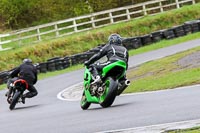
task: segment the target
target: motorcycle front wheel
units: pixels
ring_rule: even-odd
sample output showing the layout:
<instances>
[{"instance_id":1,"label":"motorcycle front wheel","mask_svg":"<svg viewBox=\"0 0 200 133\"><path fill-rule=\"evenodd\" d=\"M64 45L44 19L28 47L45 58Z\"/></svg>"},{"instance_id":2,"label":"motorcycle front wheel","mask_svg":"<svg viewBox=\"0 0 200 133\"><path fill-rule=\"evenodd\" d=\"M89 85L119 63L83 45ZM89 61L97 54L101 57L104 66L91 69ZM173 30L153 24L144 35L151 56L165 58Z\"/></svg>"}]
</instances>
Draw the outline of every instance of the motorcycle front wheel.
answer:
<instances>
[{"instance_id":1,"label":"motorcycle front wheel","mask_svg":"<svg viewBox=\"0 0 200 133\"><path fill-rule=\"evenodd\" d=\"M80 107L84 110L88 109L91 104L91 103L87 101L87 99L85 95L85 94L84 90L83 92L80 105L82 106Z\"/></svg>"},{"instance_id":2,"label":"motorcycle front wheel","mask_svg":"<svg viewBox=\"0 0 200 133\"><path fill-rule=\"evenodd\" d=\"M16 91L14 95L10 104L9 109L12 110L14 109L20 97L21 93L20 91Z\"/></svg>"}]
</instances>

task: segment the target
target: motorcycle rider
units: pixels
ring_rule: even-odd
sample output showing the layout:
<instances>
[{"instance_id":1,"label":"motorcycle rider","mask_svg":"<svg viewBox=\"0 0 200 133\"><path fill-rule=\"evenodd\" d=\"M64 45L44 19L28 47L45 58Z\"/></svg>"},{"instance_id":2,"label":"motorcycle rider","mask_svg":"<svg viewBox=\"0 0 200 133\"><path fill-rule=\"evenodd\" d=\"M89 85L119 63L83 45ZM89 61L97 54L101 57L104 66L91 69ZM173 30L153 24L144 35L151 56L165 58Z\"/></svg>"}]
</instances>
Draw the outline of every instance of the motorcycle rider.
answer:
<instances>
[{"instance_id":1,"label":"motorcycle rider","mask_svg":"<svg viewBox=\"0 0 200 133\"><path fill-rule=\"evenodd\" d=\"M37 95L38 93L35 87L34 86L34 85L37 81L37 71L36 67L32 64L32 60L30 59L24 59L22 64L11 72L10 75L11 79L8 81L7 85L10 86L8 85L18 79L22 79L26 81L27 81L28 85L28 91L30 92L28 92L22 96L22 103L25 104L25 98L31 98ZM9 98L9 90L7 94L8 96Z\"/></svg>"},{"instance_id":2,"label":"motorcycle rider","mask_svg":"<svg viewBox=\"0 0 200 133\"><path fill-rule=\"evenodd\" d=\"M86 67L89 67L93 70L91 70L93 77L95 77L93 84L94 83L99 82L101 81L101 77L100 77L98 72L102 70L102 68L118 60L121 60L126 62L128 69L128 65L129 55L127 50L122 44L122 39L120 35L118 34L111 34L108 38L108 44L107 44L96 54L92 56L89 60L84 63ZM103 63L93 63L103 57L106 56L107 56L107 62ZM119 82L123 82L127 81L126 77L122 77ZM129 81L128 81L129 83L131 82Z\"/></svg>"}]
</instances>

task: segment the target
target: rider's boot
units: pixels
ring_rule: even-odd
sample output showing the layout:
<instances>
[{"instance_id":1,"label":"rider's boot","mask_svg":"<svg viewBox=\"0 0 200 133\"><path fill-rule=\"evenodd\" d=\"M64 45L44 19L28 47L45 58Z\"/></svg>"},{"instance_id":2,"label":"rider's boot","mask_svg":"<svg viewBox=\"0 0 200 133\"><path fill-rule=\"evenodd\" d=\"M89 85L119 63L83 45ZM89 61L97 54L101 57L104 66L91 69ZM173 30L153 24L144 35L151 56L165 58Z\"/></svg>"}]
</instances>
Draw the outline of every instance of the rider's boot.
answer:
<instances>
[{"instance_id":1,"label":"rider's boot","mask_svg":"<svg viewBox=\"0 0 200 133\"><path fill-rule=\"evenodd\" d=\"M96 83L101 82L101 78L98 74L96 77L95 75L95 78L93 82L93 84Z\"/></svg>"},{"instance_id":2,"label":"rider's boot","mask_svg":"<svg viewBox=\"0 0 200 133\"><path fill-rule=\"evenodd\" d=\"M98 70L94 67L93 66L92 72L93 78L94 76L94 82L93 80L92 84L96 83L101 82L101 78L99 74L98 75Z\"/></svg>"},{"instance_id":3,"label":"rider's boot","mask_svg":"<svg viewBox=\"0 0 200 133\"><path fill-rule=\"evenodd\" d=\"M24 94L21 99L22 99L22 103L25 104L25 100L26 96Z\"/></svg>"},{"instance_id":4,"label":"rider's boot","mask_svg":"<svg viewBox=\"0 0 200 133\"><path fill-rule=\"evenodd\" d=\"M12 99L11 98L11 89L7 89L9 90L5 93L5 96L7 97L7 101L10 105Z\"/></svg>"},{"instance_id":5,"label":"rider's boot","mask_svg":"<svg viewBox=\"0 0 200 133\"><path fill-rule=\"evenodd\" d=\"M11 98L12 97L8 97L7 100L7 101L10 105L12 100Z\"/></svg>"},{"instance_id":6,"label":"rider's boot","mask_svg":"<svg viewBox=\"0 0 200 133\"><path fill-rule=\"evenodd\" d=\"M6 98L7 97L9 92L8 90L5 94Z\"/></svg>"}]
</instances>

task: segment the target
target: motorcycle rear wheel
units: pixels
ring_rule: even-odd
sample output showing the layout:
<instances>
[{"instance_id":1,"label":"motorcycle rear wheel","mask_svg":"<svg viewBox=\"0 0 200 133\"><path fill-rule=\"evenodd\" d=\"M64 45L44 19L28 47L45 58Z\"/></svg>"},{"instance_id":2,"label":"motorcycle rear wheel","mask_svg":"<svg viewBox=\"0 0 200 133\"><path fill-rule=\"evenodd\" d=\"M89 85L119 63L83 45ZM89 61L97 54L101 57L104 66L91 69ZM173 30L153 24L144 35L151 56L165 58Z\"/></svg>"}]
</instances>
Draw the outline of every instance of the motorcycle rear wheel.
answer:
<instances>
[{"instance_id":1,"label":"motorcycle rear wheel","mask_svg":"<svg viewBox=\"0 0 200 133\"><path fill-rule=\"evenodd\" d=\"M82 106L80 107L84 110L88 109L91 104L91 103L87 101L87 99L85 95L85 94L84 90L83 92L80 105Z\"/></svg>"},{"instance_id":2,"label":"motorcycle rear wheel","mask_svg":"<svg viewBox=\"0 0 200 133\"><path fill-rule=\"evenodd\" d=\"M111 106L115 99L117 92L118 82L113 79L114 78L108 77L105 83L106 83L106 89L104 93L104 96L101 97L104 97L100 99L103 101L100 101L100 105L104 108ZM105 96L105 100L104 98Z\"/></svg>"},{"instance_id":3,"label":"motorcycle rear wheel","mask_svg":"<svg viewBox=\"0 0 200 133\"><path fill-rule=\"evenodd\" d=\"M14 95L10 105L9 108L11 110L13 110L15 107L20 97L21 93L22 92L17 91Z\"/></svg>"}]
</instances>

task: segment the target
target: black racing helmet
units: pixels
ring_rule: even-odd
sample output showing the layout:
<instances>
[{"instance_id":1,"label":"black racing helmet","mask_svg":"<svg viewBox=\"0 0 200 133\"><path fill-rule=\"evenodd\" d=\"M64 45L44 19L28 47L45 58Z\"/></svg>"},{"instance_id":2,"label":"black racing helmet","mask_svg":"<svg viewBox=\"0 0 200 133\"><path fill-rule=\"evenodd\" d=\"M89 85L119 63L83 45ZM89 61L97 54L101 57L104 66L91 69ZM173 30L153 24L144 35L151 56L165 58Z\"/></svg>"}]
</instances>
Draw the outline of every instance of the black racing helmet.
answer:
<instances>
[{"instance_id":1,"label":"black racing helmet","mask_svg":"<svg viewBox=\"0 0 200 133\"><path fill-rule=\"evenodd\" d=\"M109 44L120 45L122 44L122 39L120 35L118 34L111 34L108 38L108 40Z\"/></svg>"},{"instance_id":2,"label":"black racing helmet","mask_svg":"<svg viewBox=\"0 0 200 133\"><path fill-rule=\"evenodd\" d=\"M28 58L27 58L23 60L23 63L28 63L26 64L31 63L32 63L32 60Z\"/></svg>"}]
</instances>

